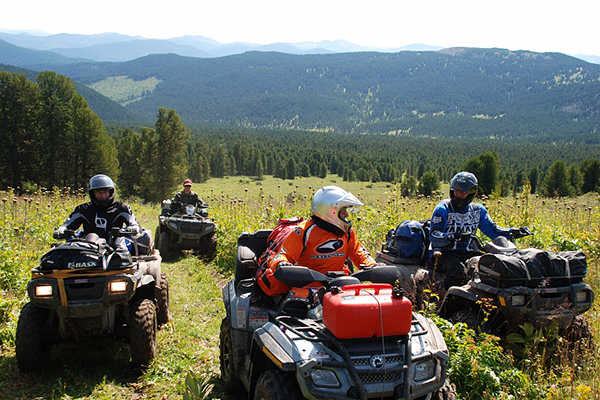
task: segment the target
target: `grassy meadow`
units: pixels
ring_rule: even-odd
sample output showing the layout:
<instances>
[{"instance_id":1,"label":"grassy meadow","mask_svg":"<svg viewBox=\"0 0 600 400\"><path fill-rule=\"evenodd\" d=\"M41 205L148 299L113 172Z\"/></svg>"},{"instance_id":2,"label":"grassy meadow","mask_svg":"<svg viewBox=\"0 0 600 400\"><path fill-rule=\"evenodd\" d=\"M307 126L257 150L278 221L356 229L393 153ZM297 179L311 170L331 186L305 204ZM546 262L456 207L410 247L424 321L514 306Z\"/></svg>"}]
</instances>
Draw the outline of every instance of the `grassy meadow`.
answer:
<instances>
[{"instance_id":1,"label":"grassy meadow","mask_svg":"<svg viewBox=\"0 0 600 400\"><path fill-rule=\"evenodd\" d=\"M87 193L55 189L46 193L31 192L17 197L9 190L0 191L0 290L0 399L180 399L189 388L188 382L204 383L207 395L190 398L227 399L219 380L218 344L219 326L224 314L221 299L221 289L232 276L237 238L240 232L273 227L279 218L310 215L310 201L315 190L324 185L338 185L352 192L367 205L352 215L354 228L365 246L374 254L379 250L388 230L404 220L428 218L442 195L434 198L402 198L398 186L380 183L343 182L339 179L301 178L289 181L267 177L261 182L250 178L228 177L194 185L193 189L210 205L209 212L218 224L218 248L216 257L210 264L187 253L162 263L169 279L173 320L158 332L158 357L144 373L133 372L128 365L129 350L127 344L112 340L85 340L79 344L70 343L54 345L50 365L43 373L28 375L18 373L14 352L14 337L19 311L27 301L25 290L30 271L53 241L51 235L77 204L87 200ZM438 321L452 350L450 373L460 399L600 399L600 347L595 345L570 352L561 341L551 341L540 331L527 343L526 356L522 361L512 360L498 345L493 337L477 337L460 326ZM588 275L586 280L598 294L600 287L600 199L598 195L578 198L552 199L524 194L516 198L490 198L483 200L493 219L502 226L529 226L535 235L518 240L519 247L537 247L553 251L581 249L588 255ZM128 200L142 226L155 231L160 205ZM596 339L600 334L599 309L597 303L586 315Z\"/></svg>"}]
</instances>

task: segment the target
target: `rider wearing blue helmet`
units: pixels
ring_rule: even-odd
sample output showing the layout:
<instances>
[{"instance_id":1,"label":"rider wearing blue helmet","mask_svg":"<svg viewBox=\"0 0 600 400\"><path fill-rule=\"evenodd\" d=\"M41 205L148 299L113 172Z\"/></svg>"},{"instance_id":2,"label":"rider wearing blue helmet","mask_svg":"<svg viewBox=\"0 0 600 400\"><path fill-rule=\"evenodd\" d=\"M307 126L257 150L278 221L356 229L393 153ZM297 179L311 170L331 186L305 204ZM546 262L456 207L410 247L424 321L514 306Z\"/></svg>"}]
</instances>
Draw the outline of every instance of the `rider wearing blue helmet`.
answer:
<instances>
[{"instance_id":1,"label":"rider wearing blue helmet","mask_svg":"<svg viewBox=\"0 0 600 400\"><path fill-rule=\"evenodd\" d=\"M464 262L473 256L481 255L472 237L479 229L492 240L500 236L510 239L524 236L529 233L529 228L508 228L500 227L492 220L484 206L472 202L477 193L478 181L474 174L463 171L455 175L450 182L450 199L446 199L440 202L434 210L431 218L430 235L430 256L436 249L442 253L437 262L437 270L446 275L445 284L446 288L466 283L467 277L467 272Z\"/></svg>"}]
</instances>

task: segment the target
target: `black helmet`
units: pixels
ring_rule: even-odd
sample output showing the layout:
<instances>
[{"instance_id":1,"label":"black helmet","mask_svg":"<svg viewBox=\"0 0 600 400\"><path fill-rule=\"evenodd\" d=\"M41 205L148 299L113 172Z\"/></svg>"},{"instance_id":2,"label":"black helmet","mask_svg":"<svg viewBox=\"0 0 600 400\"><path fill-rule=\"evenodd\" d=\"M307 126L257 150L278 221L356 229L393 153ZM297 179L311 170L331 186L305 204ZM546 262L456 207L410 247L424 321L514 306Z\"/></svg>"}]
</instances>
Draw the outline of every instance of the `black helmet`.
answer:
<instances>
[{"instance_id":1,"label":"black helmet","mask_svg":"<svg viewBox=\"0 0 600 400\"><path fill-rule=\"evenodd\" d=\"M462 208L466 206L471 203L477 192L478 188L478 183L477 179L474 174L464 171L456 174L452 179L450 183L450 193L451 203L454 208ZM457 190L468 193L467 197L463 199L456 197L454 191Z\"/></svg>"},{"instance_id":2,"label":"black helmet","mask_svg":"<svg viewBox=\"0 0 600 400\"><path fill-rule=\"evenodd\" d=\"M111 178L103 174L99 174L94 176L90 179L89 188L88 192L91 200L94 204L100 207L106 207L113 203L115 198L115 187L114 183ZM109 198L105 200L97 200L93 192L97 190L102 190L107 188L109 191Z\"/></svg>"}]
</instances>

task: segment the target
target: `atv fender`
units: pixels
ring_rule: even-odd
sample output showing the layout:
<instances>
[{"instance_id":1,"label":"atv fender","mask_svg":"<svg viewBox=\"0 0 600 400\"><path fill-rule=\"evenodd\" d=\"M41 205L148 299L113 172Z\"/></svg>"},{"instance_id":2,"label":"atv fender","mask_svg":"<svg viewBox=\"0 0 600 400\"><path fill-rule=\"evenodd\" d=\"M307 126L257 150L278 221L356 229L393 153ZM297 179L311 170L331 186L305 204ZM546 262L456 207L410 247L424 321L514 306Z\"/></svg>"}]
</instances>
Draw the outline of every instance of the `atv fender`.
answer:
<instances>
[{"instance_id":1,"label":"atv fender","mask_svg":"<svg viewBox=\"0 0 600 400\"><path fill-rule=\"evenodd\" d=\"M449 318L452 314L460 309L475 305L476 307L479 297L470 285L464 285L462 286L453 286L448 289L444 298L438 310L438 314L443 318Z\"/></svg>"},{"instance_id":2,"label":"atv fender","mask_svg":"<svg viewBox=\"0 0 600 400\"><path fill-rule=\"evenodd\" d=\"M141 279L140 285L143 286L145 286L153 283L157 281L156 280L153 275L143 275Z\"/></svg>"},{"instance_id":3,"label":"atv fender","mask_svg":"<svg viewBox=\"0 0 600 400\"><path fill-rule=\"evenodd\" d=\"M252 347L250 353L253 358L258 355L254 353L262 352L280 369L284 371L295 371L295 365L292 352L295 347L286 335L274 324L269 322L255 331L253 336Z\"/></svg>"},{"instance_id":4,"label":"atv fender","mask_svg":"<svg viewBox=\"0 0 600 400\"><path fill-rule=\"evenodd\" d=\"M293 346L290 341L277 326L269 322L254 332L249 355L251 359L251 366L247 377L249 393L254 393L258 378L263 372L274 368L291 372L295 371L295 364L290 353Z\"/></svg>"}]
</instances>

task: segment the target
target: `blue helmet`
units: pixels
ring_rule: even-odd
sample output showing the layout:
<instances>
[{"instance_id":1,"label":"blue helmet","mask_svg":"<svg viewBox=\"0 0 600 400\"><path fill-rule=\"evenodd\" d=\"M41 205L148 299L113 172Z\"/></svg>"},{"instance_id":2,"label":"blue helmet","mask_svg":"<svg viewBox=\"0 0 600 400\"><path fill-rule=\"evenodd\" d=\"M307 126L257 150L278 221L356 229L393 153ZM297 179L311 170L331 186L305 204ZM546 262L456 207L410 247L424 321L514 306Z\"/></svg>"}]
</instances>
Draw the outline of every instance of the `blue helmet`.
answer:
<instances>
[{"instance_id":1,"label":"blue helmet","mask_svg":"<svg viewBox=\"0 0 600 400\"><path fill-rule=\"evenodd\" d=\"M92 203L99 207L107 207L114 202L115 196L115 187L114 183L111 178L103 174L99 174L94 176L90 179L89 188L88 192ZM108 188L109 192L109 197L105 200L100 200L96 199L94 191L99 190L103 190Z\"/></svg>"},{"instance_id":2,"label":"blue helmet","mask_svg":"<svg viewBox=\"0 0 600 400\"><path fill-rule=\"evenodd\" d=\"M462 208L470 204L477 193L478 187L478 182L476 176L469 172L464 171L456 174L452 179L450 183L450 193L451 203L454 208ZM454 190L456 190L468 193L467 197L463 199L455 196Z\"/></svg>"}]
</instances>

